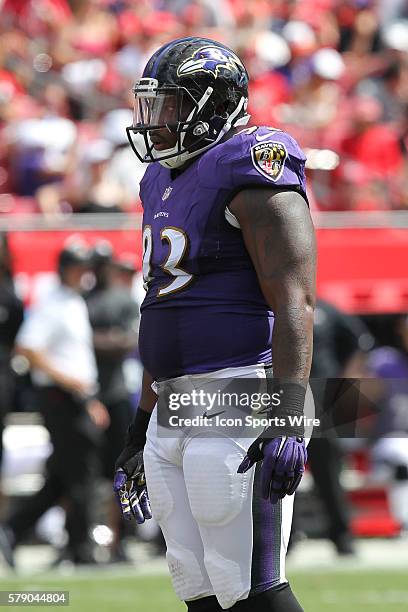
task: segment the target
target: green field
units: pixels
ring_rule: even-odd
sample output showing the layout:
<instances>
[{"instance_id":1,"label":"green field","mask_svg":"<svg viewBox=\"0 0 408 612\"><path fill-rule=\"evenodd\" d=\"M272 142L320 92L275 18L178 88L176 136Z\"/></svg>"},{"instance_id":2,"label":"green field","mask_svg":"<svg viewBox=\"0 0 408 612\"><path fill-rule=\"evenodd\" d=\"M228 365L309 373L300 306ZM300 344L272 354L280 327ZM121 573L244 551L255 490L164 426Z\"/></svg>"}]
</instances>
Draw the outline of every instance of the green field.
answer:
<instances>
[{"instance_id":1,"label":"green field","mask_svg":"<svg viewBox=\"0 0 408 612\"><path fill-rule=\"evenodd\" d=\"M169 579L164 576L113 576L103 571L99 573L67 577L28 577L17 579L4 578L1 582L1 590L24 590L51 589L68 590L70 594L70 605L68 609L72 612L139 612L181 612L186 609L184 605L179 603L173 593ZM364 570L351 572L342 570L320 573L314 572L290 573L291 584L306 612L394 612L408 612L408 592L407 573L402 571L372 571ZM54 606L47 609L62 609Z\"/></svg>"}]
</instances>

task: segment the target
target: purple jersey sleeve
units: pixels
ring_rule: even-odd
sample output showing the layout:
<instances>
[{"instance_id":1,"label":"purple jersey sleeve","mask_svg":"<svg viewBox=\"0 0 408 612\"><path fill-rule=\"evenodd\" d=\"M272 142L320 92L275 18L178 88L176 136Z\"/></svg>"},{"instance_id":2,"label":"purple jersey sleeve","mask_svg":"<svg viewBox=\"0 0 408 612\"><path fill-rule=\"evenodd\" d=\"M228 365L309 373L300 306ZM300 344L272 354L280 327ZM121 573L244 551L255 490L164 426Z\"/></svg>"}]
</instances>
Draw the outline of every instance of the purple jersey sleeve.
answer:
<instances>
[{"instance_id":1,"label":"purple jersey sleeve","mask_svg":"<svg viewBox=\"0 0 408 612\"><path fill-rule=\"evenodd\" d=\"M265 127L244 129L221 145L214 147L213 155L204 156L200 176L204 174L207 184L220 186L232 190L251 185L292 188L300 192L306 200L305 164L306 158L296 141L286 133L277 129Z\"/></svg>"}]
</instances>

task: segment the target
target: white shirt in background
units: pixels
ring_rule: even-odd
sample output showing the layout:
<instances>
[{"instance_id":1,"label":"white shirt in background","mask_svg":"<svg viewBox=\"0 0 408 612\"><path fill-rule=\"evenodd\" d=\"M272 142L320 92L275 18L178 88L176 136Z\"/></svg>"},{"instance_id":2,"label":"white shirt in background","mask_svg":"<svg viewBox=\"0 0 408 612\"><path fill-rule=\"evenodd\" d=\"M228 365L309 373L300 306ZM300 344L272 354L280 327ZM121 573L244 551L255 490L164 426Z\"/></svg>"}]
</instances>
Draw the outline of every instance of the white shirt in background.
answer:
<instances>
[{"instance_id":1,"label":"white shirt in background","mask_svg":"<svg viewBox=\"0 0 408 612\"><path fill-rule=\"evenodd\" d=\"M88 312L84 299L75 291L63 285L59 285L30 309L17 335L16 343L23 348L42 352L52 365L56 369L65 375L75 378L91 387L96 389L97 379L97 372L94 352L92 331L89 320ZM39 386L47 386L55 384L43 371L33 368L32 373L33 382Z\"/></svg>"}]
</instances>

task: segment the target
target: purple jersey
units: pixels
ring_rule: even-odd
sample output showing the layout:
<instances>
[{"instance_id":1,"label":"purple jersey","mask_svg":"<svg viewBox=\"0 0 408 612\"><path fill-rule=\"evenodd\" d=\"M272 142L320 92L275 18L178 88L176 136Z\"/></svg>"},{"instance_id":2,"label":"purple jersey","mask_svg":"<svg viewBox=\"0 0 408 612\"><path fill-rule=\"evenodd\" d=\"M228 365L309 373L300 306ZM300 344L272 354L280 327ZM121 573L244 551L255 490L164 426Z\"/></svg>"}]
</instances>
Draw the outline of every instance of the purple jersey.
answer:
<instances>
[{"instance_id":1,"label":"purple jersey","mask_svg":"<svg viewBox=\"0 0 408 612\"><path fill-rule=\"evenodd\" d=\"M263 127L246 129L210 149L172 180L171 172L156 162L148 167L141 183L140 192L144 210L143 223L143 272L148 292L141 307L140 350L143 365L154 378L166 378L186 374L205 373L224 368L271 362L271 343L273 316L261 292L255 271L235 218L226 214L227 204L238 191L248 186L284 187L298 191L306 198L304 169L305 157L298 145L287 133L270 128Z\"/></svg>"}]
</instances>

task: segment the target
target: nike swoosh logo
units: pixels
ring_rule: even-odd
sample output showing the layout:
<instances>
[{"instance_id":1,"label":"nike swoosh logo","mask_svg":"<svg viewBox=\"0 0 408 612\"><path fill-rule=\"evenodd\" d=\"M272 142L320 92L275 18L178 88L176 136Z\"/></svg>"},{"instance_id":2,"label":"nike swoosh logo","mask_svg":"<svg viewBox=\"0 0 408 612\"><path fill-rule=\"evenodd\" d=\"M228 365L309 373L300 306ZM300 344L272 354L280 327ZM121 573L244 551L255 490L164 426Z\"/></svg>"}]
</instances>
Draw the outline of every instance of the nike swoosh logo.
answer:
<instances>
[{"instance_id":1,"label":"nike swoosh logo","mask_svg":"<svg viewBox=\"0 0 408 612\"><path fill-rule=\"evenodd\" d=\"M204 412L203 417L204 418L210 419L222 414L225 413L225 410L223 410L215 413L207 414L207 411Z\"/></svg>"},{"instance_id":2,"label":"nike swoosh logo","mask_svg":"<svg viewBox=\"0 0 408 612\"><path fill-rule=\"evenodd\" d=\"M275 133L279 131L280 130L274 130L269 133L261 136L257 134L256 133L255 137L257 141L261 141L267 139L268 139Z\"/></svg>"}]
</instances>

